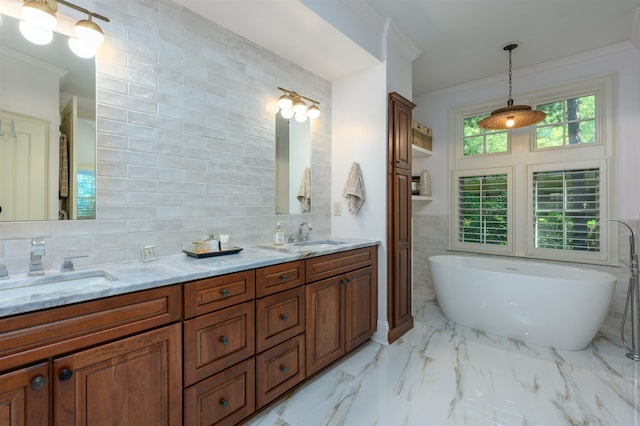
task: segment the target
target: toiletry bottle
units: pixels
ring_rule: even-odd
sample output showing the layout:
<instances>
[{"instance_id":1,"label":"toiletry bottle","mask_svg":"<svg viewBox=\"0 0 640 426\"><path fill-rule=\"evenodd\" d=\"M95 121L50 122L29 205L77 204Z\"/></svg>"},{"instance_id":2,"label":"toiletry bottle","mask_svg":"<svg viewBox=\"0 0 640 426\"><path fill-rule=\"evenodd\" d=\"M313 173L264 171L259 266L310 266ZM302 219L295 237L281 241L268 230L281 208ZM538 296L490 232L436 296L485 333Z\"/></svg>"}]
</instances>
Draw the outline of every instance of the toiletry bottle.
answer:
<instances>
[{"instance_id":1,"label":"toiletry bottle","mask_svg":"<svg viewBox=\"0 0 640 426\"><path fill-rule=\"evenodd\" d=\"M284 232L281 227L281 223L277 221L277 225L273 233L273 244L276 245L280 245L284 244Z\"/></svg>"}]
</instances>

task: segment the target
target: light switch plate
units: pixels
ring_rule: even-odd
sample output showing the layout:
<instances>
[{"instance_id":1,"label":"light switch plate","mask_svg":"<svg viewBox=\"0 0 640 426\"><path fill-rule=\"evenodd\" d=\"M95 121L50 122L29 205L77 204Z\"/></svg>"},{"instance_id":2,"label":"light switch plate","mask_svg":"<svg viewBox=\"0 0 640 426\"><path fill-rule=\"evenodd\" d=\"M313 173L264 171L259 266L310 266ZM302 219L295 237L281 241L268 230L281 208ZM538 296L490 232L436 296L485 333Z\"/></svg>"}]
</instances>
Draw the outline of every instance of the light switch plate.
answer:
<instances>
[{"instance_id":1,"label":"light switch plate","mask_svg":"<svg viewBox=\"0 0 640 426\"><path fill-rule=\"evenodd\" d=\"M333 215L336 216L341 216L342 212L342 203L340 202L334 202L333 207Z\"/></svg>"},{"instance_id":2,"label":"light switch plate","mask_svg":"<svg viewBox=\"0 0 640 426\"><path fill-rule=\"evenodd\" d=\"M144 246L142 249L142 258L145 262L154 260L156 259L154 246L152 245L148 245L150 246Z\"/></svg>"}]
</instances>

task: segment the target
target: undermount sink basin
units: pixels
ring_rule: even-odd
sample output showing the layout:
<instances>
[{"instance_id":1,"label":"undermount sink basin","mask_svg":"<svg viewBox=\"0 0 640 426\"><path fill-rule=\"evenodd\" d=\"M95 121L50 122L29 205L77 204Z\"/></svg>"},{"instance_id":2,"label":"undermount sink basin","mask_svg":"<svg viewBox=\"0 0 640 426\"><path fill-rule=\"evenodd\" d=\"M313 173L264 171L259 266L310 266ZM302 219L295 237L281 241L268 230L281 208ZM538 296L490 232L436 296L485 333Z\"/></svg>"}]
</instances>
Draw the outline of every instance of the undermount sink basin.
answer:
<instances>
[{"instance_id":1,"label":"undermount sink basin","mask_svg":"<svg viewBox=\"0 0 640 426\"><path fill-rule=\"evenodd\" d=\"M292 243L292 245L297 246L304 246L325 245L338 245L345 244L345 242L336 240L311 240L307 241L304 241L300 242Z\"/></svg>"},{"instance_id":2,"label":"undermount sink basin","mask_svg":"<svg viewBox=\"0 0 640 426\"><path fill-rule=\"evenodd\" d=\"M19 279L0 280L0 290L12 289L14 288L38 286L56 283L60 283L76 285L94 285L102 282L117 281L118 278L104 270L87 270L83 271L76 271L36 277L30 277Z\"/></svg>"}]
</instances>

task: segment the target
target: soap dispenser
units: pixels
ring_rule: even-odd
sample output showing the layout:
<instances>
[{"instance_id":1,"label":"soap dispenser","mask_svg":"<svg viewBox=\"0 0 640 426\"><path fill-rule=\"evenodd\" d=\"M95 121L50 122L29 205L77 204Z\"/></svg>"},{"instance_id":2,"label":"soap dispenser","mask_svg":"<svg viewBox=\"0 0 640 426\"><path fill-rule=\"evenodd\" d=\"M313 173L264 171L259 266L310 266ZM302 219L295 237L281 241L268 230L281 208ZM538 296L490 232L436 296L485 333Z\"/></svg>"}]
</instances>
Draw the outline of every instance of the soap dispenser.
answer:
<instances>
[{"instance_id":1,"label":"soap dispenser","mask_svg":"<svg viewBox=\"0 0 640 426\"><path fill-rule=\"evenodd\" d=\"M273 244L276 245L283 245L284 243L284 232L281 227L281 223L277 222L276 228L273 232Z\"/></svg>"}]
</instances>

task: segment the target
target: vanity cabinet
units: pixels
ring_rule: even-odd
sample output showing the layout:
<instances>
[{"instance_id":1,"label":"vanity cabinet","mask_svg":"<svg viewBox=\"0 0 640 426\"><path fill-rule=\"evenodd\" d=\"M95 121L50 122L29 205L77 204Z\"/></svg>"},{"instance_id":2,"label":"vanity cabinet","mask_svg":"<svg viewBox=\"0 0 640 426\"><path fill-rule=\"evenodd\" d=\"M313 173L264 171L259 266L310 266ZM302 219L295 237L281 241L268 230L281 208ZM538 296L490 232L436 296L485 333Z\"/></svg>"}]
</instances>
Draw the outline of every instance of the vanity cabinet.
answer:
<instances>
[{"instance_id":1,"label":"vanity cabinet","mask_svg":"<svg viewBox=\"0 0 640 426\"><path fill-rule=\"evenodd\" d=\"M375 332L377 309L377 246L372 246L116 296L13 316L0 319L0 425L14 426L69 425L83 426L110 425L126 426L229 425L240 424L255 413L368 339Z\"/></svg>"},{"instance_id":2,"label":"vanity cabinet","mask_svg":"<svg viewBox=\"0 0 640 426\"><path fill-rule=\"evenodd\" d=\"M181 329L178 322L181 318L181 285L165 287L4 318L0 322L0 371L8 371L0 376L0 424L41 425L81 425L112 424L137 426L178 425L182 424L182 384Z\"/></svg>"},{"instance_id":3,"label":"vanity cabinet","mask_svg":"<svg viewBox=\"0 0 640 426\"><path fill-rule=\"evenodd\" d=\"M306 311L307 316L306 339L306 375L310 376L333 362L371 337L376 329L377 307L377 253L376 246L307 259L307 276L309 280L318 279L306 285Z\"/></svg>"}]
</instances>

